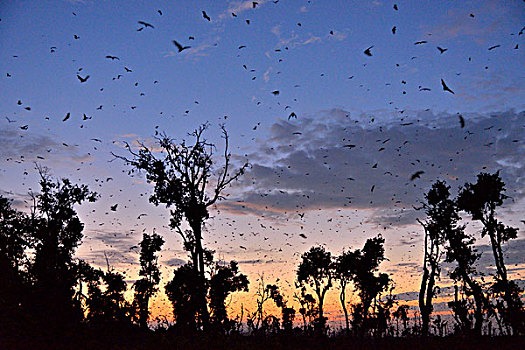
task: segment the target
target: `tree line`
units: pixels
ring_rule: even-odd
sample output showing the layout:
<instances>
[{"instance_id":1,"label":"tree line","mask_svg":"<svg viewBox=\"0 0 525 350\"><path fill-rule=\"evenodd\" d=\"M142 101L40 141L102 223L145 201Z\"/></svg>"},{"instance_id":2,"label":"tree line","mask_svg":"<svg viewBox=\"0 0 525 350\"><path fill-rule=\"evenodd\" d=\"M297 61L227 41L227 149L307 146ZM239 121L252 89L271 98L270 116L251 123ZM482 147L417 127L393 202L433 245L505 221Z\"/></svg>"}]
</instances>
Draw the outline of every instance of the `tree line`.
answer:
<instances>
[{"instance_id":1,"label":"tree line","mask_svg":"<svg viewBox=\"0 0 525 350\"><path fill-rule=\"evenodd\" d=\"M177 334L232 334L247 331L253 334L283 333L327 335L329 328L324 309L325 294L332 288L339 288L339 299L345 320L343 333L355 336L431 335L431 324L436 335L442 335L445 322L440 315L433 317L433 300L438 294L443 262L453 266L448 277L454 282L454 298L448 304L453 313L455 334L523 335L525 331L525 313L519 285L509 278L504 259L504 245L516 237L518 230L497 220L496 210L507 198L504 184L499 174L479 173L476 183L467 183L460 188L456 198L451 198L450 187L438 179L425 195L421 208L426 216L421 221L424 237L424 253L418 315L411 314L407 304L400 305L393 294L394 282L388 274L379 271L380 264L385 260L384 239L381 235L368 239L362 248L344 251L335 257L322 246L315 246L303 254L296 271L296 294L286 297L277 284L265 284L262 277L256 291L256 310L230 318L227 311L227 299L235 292L248 291L249 282L235 261L225 262L215 260L214 252L203 245L203 231L212 205L223 198L223 190L242 176L249 164L233 169L226 130L222 127L224 146L221 165L217 168L216 148L203 137L208 125L204 124L192 133L193 143L177 142L164 134L156 134L161 156L145 145L136 150L127 145L128 156L113 155L130 166L130 174L136 172L144 175L154 188L149 200L155 206L165 206L170 214L170 226L182 239L189 258L185 264L174 269L173 278L163 287L173 308L173 321L168 327ZM129 301L123 295L128 289L124 276L108 263L105 269L94 267L84 260L75 258L75 252L82 240L84 227L75 210L75 206L96 201L99 196L85 185L72 184L68 179L54 180L45 168L37 167L40 178L40 193L29 193L32 203L29 213L14 209L10 200L0 195L0 268L3 278L0 288L0 335L24 332L60 334L76 327L94 326L148 329L151 299L158 291L161 278L157 256L165 241L158 233L144 233L140 245L140 277L132 284L133 300ZM462 219L481 222L481 237L489 236L496 270L491 279L475 268L481 254L476 251L476 235L467 232ZM264 312L264 304L270 299L281 312L280 318ZM346 299L350 285L355 291L359 301L351 305Z\"/></svg>"}]
</instances>

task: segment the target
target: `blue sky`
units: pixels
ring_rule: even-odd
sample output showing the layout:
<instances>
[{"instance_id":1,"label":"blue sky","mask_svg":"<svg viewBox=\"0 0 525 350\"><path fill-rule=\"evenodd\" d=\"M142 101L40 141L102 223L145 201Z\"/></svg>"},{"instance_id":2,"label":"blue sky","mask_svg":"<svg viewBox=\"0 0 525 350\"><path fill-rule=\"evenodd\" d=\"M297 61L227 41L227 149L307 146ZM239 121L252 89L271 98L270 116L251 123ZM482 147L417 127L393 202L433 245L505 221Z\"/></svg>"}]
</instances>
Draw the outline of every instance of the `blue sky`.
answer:
<instances>
[{"instance_id":1,"label":"blue sky","mask_svg":"<svg viewBox=\"0 0 525 350\"><path fill-rule=\"evenodd\" d=\"M455 189L481 171L501 171L511 197L501 214L507 223L522 228L519 220L524 208L524 39L525 7L520 1L397 1L397 12L390 1L259 1L254 9L252 1L154 1L7 1L0 4L0 192L23 203L29 188L37 189L35 162L50 168L53 174L88 184L102 195L98 203L80 209L86 224L86 237L79 255L101 264L104 250L112 252L114 264L129 264L130 276L136 273L137 255L127 249L138 242L142 231L156 229L169 239L164 253L165 275L170 275L170 264L186 258L176 237L166 228L167 212L146 202L151 189L140 176L128 177L126 166L112 157L111 152L125 154L123 142L151 142L156 129L179 140L205 121L211 124L206 136L221 148L219 125L224 122L229 132L231 149L239 163L247 159L253 165L244 178L229 190L228 200L221 203L209 225L208 242L224 259L237 258L250 273L278 271L291 279L299 254L314 244L325 244L337 254L344 247L357 247L380 231L387 239L391 270L401 274L406 266L418 266L422 249L409 247L421 238L414 207L435 179L446 178ZM418 276L399 283L401 291L411 290ZM407 179L417 170L426 171L420 180L411 182ZM179 53L172 40L191 47ZM460 128L458 113L466 120L466 128ZM454 93L442 90L441 78ZM356 144L355 150L344 149L344 144ZM143 27L138 21L148 22L155 28ZM81 84L76 74L90 79ZM119 202L117 213L108 209ZM371 57L362 53L371 46ZM212 19L204 20L202 10Z\"/></svg>"}]
</instances>

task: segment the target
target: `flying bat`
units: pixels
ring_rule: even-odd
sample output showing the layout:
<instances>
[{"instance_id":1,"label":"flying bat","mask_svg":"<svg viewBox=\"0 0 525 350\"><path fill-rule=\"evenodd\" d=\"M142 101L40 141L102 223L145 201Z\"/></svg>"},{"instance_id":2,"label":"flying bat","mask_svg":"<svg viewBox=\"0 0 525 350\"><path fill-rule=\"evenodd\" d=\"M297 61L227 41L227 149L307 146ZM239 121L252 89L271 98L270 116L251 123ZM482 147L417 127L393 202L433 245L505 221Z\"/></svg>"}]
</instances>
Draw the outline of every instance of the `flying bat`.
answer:
<instances>
[{"instance_id":1,"label":"flying bat","mask_svg":"<svg viewBox=\"0 0 525 350\"><path fill-rule=\"evenodd\" d=\"M411 175L410 180L410 181L414 181L415 179L420 178L421 175L424 174L424 171L420 171L422 170L418 171Z\"/></svg>"},{"instance_id":2,"label":"flying bat","mask_svg":"<svg viewBox=\"0 0 525 350\"><path fill-rule=\"evenodd\" d=\"M91 77L88 75L84 77L81 77L81 76L77 74L77 77L80 82L80 83L84 83Z\"/></svg>"},{"instance_id":3,"label":"flying bat","mask_svg":"<svg viewBox=\"0 0 525 350\"><path fill-rule=\"evenodd\" d=\"M443 79L441 79L441 83L444 91L447 91L453 94L456 94L448 87Z\"/></svg>"},{"instance_id":4,"label":"flying bat","mask_svg":"<svg viewBox=\"0 0 525 350\"><path fill-rule=\"evenodd\" d=\"M153 29L155 27L151 24L143 21L139 21L137 22L145 27L149 27Z\"/></svg>"},{"instance_id":5,"label":"flying bat","mask_svg":"<svg viewBox=\"0 0 525 350\"><path fill-rule=\"evenodd\" d=\"M181 44L174 40L172 40L173 44L177 47L179 53L183 51L184 50L191 48L191 46L182 46Z\"/></svg>"}]
</instances>

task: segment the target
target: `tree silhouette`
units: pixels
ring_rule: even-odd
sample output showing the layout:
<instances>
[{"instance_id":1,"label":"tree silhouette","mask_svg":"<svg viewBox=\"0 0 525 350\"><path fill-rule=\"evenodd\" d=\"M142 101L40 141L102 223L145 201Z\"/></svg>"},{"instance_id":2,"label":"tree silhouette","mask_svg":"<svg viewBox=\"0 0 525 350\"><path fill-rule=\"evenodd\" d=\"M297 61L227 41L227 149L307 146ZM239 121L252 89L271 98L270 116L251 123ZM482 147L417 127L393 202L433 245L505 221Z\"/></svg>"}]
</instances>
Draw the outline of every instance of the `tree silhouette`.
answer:
<instances>
[{"instance_id":1,"label":"tree silhouette","mask_svg":"<svg viewBox=\"0 0 525 350\"><path fill-rule=\"evenodd\" d=\"M436 214L439 214L439 226L432 226L432 230L439 228L438 232L444 235L447 243L445 261L450 263L455 262L456 266L450 274L451 278L456 281L463 281L466 285L468 294L473 296L475 303L475 308L474 315L475 319L474 332L477 335L481 335L483 320L483 311L487 303L480 284L474 278L475 271L474 264L479 259L479 255L474 247L475 239L466 233L463 226L458 225L459 218L458 210L455 201L450 198L450 188L444 181L436 181L428 195L429 205L436 208ZM457 298L448 305L455 311L462 325L467 325L463 316L464 304ZM425 301L425 308L430 304Z\"/></svg>"},{"instance_id":2,"label":"tree silhouette","mask_svg":"<svg viewBox=\"0 0 525 350\"><path fill-rule=\"evenodd\" d=\"M348 251L344 251L340 256L336 257L333 267L334 269L334 277L338 282L339 280L340 294L339 296L345 317L345 322L346 330L348 333L350 324L349 319L348 311L346 305L346 288L348 283L352 281L354 269L354 265L356 261L356 252Z\"/></svg>"},{"instance_id":3,"label":"tree silhouette","mask_svg":"<svg viewBox=\"0 0 525 350\"><path fill-rule=\"evenodd\" d=\"M317 296L319 314L316 323L318 330L324 332L326 321L324 317L323 308L326 293L332 286L332 280L333 276L332 269L332 262L331 253L327 251L322 246L313 247L301 256L302 260L299 265L297 272L297 281L302 285L308 284L313 289Z\"/></svg>"},{"instance_id":4,"label":"tree silhouette","mask_svg":"<svg viewBox=\"0 0 525 350\"><path fill-rule=\"evenodd\" d=\"M375 274L381 262L385 259L384 254L384 238L379 235L376 237L367 239L362 250L356 249L353 254L352 274L354 285L358 292L361 302L353 307L353 318L352 322L354 330L357 334L364 335L370 327L369 316L369 311L373 301L378 299L382 293L387 289L391 282L389 277L386 273Z\"/></svg>"},{"instance_id":5,"label":"tree silhouette","mask_svg":"<svg viewBox=\"0 0 525 350\"><path fill-rule=\"evenodd\" d=\"M249 282L246 275L239 273L238 265L235 261L231 261L229 265L225 266L218 265L210 280L209 294L211 314L211 320L215 329L223 333L231 330L232 326L229 322L227 315L226 307L225 303L227 298L231 293L239 291L248 291Z\"/></svg>"},{"instance_id":6,"label":"tree silhouette","mask_svg":"<svg viewBox=\"0 0 525 350\"><path fill-rule=\"evenodd\" d=\"M318 309L316 306L316 301L312 294L306 293L306 286L298 284L296 286L300 287L300 294L294 294L294 299L300 304L299 313L301 314L303 321L303 331L306 332L310 327L311 322L312 324L312 319L316 317L318 313Z\"/></svg>"},{"instance_id":7,"label":"tree silhouette","mask_svg":"<svg viewBox=\"0 0 525 350\"><path fill-rule=\"evenodd\" d=\"M28 262L24 251L30 247L30 238L27 234L27 229L28 217L23 213L13 208L9 200L0 195L0 269L2 277L2 281L0 284L0 313L1 317L0 326L0 335L16 332L23 327L27 327L27 321L26 316L29 312L26 307L26 300L29 293L27 286L27 277L25 273L25 268Z\"/></svg>"},{"instance_id":8,"label":"tree silhouette","mask_svg":"<svg viewBox=\"0 0 525 350\"><path fill-rule=\"evenodd\" d=\"M125 299L124 294L127 289L127 285L122 274L112 271L110 267L105 273L100 270L94 270L88 281L88 294L89 296L87 301L88 313L86 318L89 323L106 325L131 326L133 320L136 316L136 308ZM104 290L101 289L100 278L104 283Z\"/></svg>"},{"instance_id":9,"label":"tree silhouette","mask_svg":"<svg viewBox=\"0 0 525 350\"><path fill-rule=\"evenodd\" d=\"M257 307L255 311L250 315L249 313L247 322L248 326L252 329L252 332L257 332L262 324L265 317L264 305L271 297L271 290L265 286L264 275L261 274L259 277L259 282L258 287L255 293L257 297L256 301Z\"/></svg>"},{"instance_id":10,"label":"tree silhouette","mask_svg":"<svg viewBox=\"0 0 525 350\"><path fill-rule=\"evenodd\" d=\"M198 306L196 299L195 291L198 290L201 281L198 276L195 269L190 262L175 269L173 279L166 284L165 291L172 305L174 318L176 323L176 327L181 333L195 331L197 326Z\"/></svg>"},{"instance_id":11,"label":"tree silhouette","mask_svg":"<svg viewBox=\"0 0 525 350\"><path fill-rule=\"evenodd\" d=\"M505 184L502 180L498 172L493 174L483 173L478 174L476 183L466 183L460 191L457 201L458 208L467 212L472 215L472 220L479 220L483 225L481 237L488 235L490 239L493 254L496 268L496 281L492 288L497 293L502 293L505 304L501 303L499 308L505 322L512 327L514 334L521 334L525 332L525 319L523 305L519 295L522 291L514 282L508 280L507 271L504 261L503 244L507 242L511 239L516 239L518 229L510 226L506 226L496 218L496 208L502 205L504 200L508 198L505 194Z\"/></svg>"},{"instance_id":12,"label":"tree silhouette","mask_svg":"<svg viewBox=\"0 0 525 350\"><path fill-rule=\"evenodd\" d=\"M86 260L79 259L76 265L77 287L76 295L75 300L84 307L84 314L89 314L89 309L87 304L89 303L89 296L88 296L90 285L94 285L98 286L102 273L100 270L95 268L85 261ZM84 286L86 286L87 290L84 290Z\"/></svg>"},{"instance_id":13,"label":"tree silhouette","mask_svg":"<svg viewBox=\"0 0 525 350\"><path fill-rule=\"evenodd\" d=\"M437 180L425 196L425 203L423 203L423 208L427 216L426 221L417 221L423 226L425 235L424 244L423 273L419 295L419 304L422 320L422 335L427 336L429 331L430 317L433 310L432 301L436 291L435 282L439 279L440 269L440 262L450 222L450 211L452 208L444 198L447 190L445 184Z\"/></svg>"},{"instance_id":14,"label":"tree silhouette","mask_svg":"<svg viewBox=\"0 0 525 350\"><path fill-rule=\"evenodd\" d=\"M155 254L160 251L164 241L162 237L155 233L149 235L144 232L142 241L140 243L140 260L141 268L138 274L143 277L134 283L135 293L135 301L138 307L139 317L139 325L143 328L147 328L147 323L149 316L149 300L157 291L157 286L160 281L160 272L158 264L158 259Z\"/></svg>"},{"instance_id":15,"label":"tree silhouette","mask_svg":"<svg viewBox=\"0 0 525 350\"><path fill-rule=\"evenodd\" d=\"M133 155L132 159L116 155L113 156L123 160L137 170L145 172L147 181L154 184L154 192L150 197L150 202L156 205L165 204L171 213L170 227L178 232L183 240L185 249L191 253L192 265L199 280L193 292L197 310L194 316L198 318L198 328L205 327L209 321L209 315L206 302L206 296L205 257L206 253L202 243L202 232L205 221L209 218L209 207L213 205L219 200L223 198L221 194L225 188L243 174L247 164L230 174L231 156L229 152L228 135L223 125L221 127L225 144L223 156L223 163L215 177L213 177L213 157L214 146L202 137L209 124L203 124L190 134L194 139L194 144L188 145L185 140L178 144L164 133L156 138L163 154L163 158L157 158L154 154L154 150L141 143L141 149L136 153L128 144L128 150ZM182 229L184 219L189 226L189 230Z\"/></svg>"},{"instance_id":16,"label":"tree silhouette","mask_svg":"<svg viewBox=\"0 0 525 350\"><path fill-rule=\"evenodd\" d=\"M9 200L0 195L0 254L12 268L18 271L25 263L25 250L30 244L27 234L27 216L23 213L13 208Z\"/></svg>"},{"instance_id":17,"label":"tree silhouette","mask_svg":"<svg viewBox=\"0 0 525 350\"><path fill-rule=\"evenodd\" d=\"M392 314L392 315L396 320L397 325L396 326L397 330L396 332L399 337L399 321L400 319L403 323L403 333L405 333L409 330L407 329L408 325L408 322L409 318L408 314L409 306L405 304L406 305L400 305Z\"/></svg>"},{"instance_id":18,"label":"tree silhouette","mask_svg":"<svg viewBox=\"0 0 525 350\"><path fill-rule=\"evenodd\" d=\"M34 203L31 215L31 235L33 240L34 256L34 261L29 265L28 270L33 289L33 298L32 303L38 318L48 320L45 325L65 327L80 321L83 317L81 307L73 297L74 293L74 287L77 282L76 265L73 259L73 255L83 236L82 232L84 227L73 207L85 201L94 202L97 198L97 194L90 191L86 185L73 185L67 178L54 182L47 173L46 169L39 168L41 193L31 195Z\"/></svg>"},{"instance_id":19,"label":"tree silhouette","mask_svg":"<svg viewBox=\"0 0 525 350\"><path fill-rule=\"evenodd\" d=\"M284 332L289 334L292 332L294 317L295 319L295 310L291 307L287 307L287 302L284 298L280 291L278 286L274 284L275 285L268 284L265 289L269 291L270 298L273 300L277 307L281 308L282 321L282 325Z\"/></svg>"}]
</instances>

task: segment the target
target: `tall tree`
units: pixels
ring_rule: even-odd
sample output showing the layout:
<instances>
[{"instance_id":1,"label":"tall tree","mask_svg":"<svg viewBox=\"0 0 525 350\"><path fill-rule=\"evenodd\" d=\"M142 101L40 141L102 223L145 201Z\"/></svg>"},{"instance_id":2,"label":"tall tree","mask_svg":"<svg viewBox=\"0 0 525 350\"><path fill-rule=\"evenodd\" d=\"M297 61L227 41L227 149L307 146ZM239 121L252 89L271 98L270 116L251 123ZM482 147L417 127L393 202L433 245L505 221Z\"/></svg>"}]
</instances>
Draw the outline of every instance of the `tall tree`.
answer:
<instances>
[{"instance_id":1,"label":"tall tree","mask_svg":"<svg viewBox=\"0 0 525 350\"><path fill-rule=\"evenodd\" d=\"M10 200L0 195L0 255L8 261L11 267L17 271L25 265L25 249L30 247L31 243L27 231L28 217L23 213L13 208Z\"/></svg>"},{"instance_id":2,"label":"tall tree","mask_svg":"<svg viewBox=\"0 0 525 350\"><path fill-rule=\"evenodd\" d=\"M82 318L81 306L73 298L75 286L77 282L76 265L73 259L73 255L83 236L83 230L84 226L77 215L74 206L85 201L94 202L97 198L97 194L90 191L86 185L74 185L67 178L54 182L45 169L39 168L41 193L31 195L34 201L31 223L35 254L34 259L28 270L33 284L34 292L33 305L35 305L35 313L49 321L46 325L71 325Z\"/></svg>"},{"instance_id":3,"label":"tall tree","mask_svg":"<svg viewBox=\"0 0 525 350\"><path fill-rule=\"evenodd\" d=\"M0 195L0 268L2 279L0 286L0 330L0 336L14 333L27 326L27 320L23 319L31 312L26 307L26 299L29 293L25 271L27 264L25 250L31 247L31 242L27 234L27 227L28 217L23 213L13 208L10 200Z\"/></svg>"},{"instance_id":4,"label":"tall tree","mask_svg":"<svg viewBox=\"0 0 525 350\"><path fill-rule=\"evenodd\" d=\"M524 315L523 304L519 296L522 291L513 281L509 281L507 271L504 260L503 245L512 239L516 239L518 230L517 228L506 226L496 218L496 208L502 205L504 200L508 198L505 193L505 184L502 180L498 172L493 174L483 173L478 174L476 183L466 183L460 191L457 201L458 208L467 212L472 215L472 220L479 220L483 226L481 233L481 237L488 235L490 239L493 254L496 268L496 282L493 288L496 292L502 292L505 303L500 306L501 312L504 316L504 321L512 327L514 334L519 334L525 332L525 319Z\"/></svg>"},{"instance_id":5,"label":"tall tree","mask_svg":"<svg viewBox=\"0 0 525 350\"><path fill-rule=\"evenodd\" d=\"M356 249L353 254L354 255L351 273L355 288L357 289L361 302L354 307L353 314L353 326L358 334L363 335L368 331L369 325L368 319L371 306L373 301L378 299L391 283L389 276L385 273L375 274L384 258L384 239L380 234L376 237L367 239L362 250Z\"/></svg>"},{"instance_id":6,"label":"tall tree","mask_svg":"<svg viewBox=\"0 0 525 350\"><path fill-rule=\"evenodd\" d=\"M180 144L164 134L156 138L163 155L161 159L156 157L155 150L143 144L137 153L128 144L128 150L132 155L132 159L116 155L115 157L122 159L136 170L145 171L147 181L154 184L154 192L150 197L150 202L156 205L164 204L171 209L170 227L178 232L183 240L185 249L189 251L192 259L192 266L200 281L195 286L195 299L198 309L195 317L199 317L198 324L201 328L207 325L209 321L209 316L206 300L207 295L205 269L205 257L206 253L202 243L203 239L202 232L205 221L209 218L209 207L213 205L219 200L223 198L221 194L224 189L243 174L247 164L230 174L231 156L229 152L229 139L225 127L221 126L224 142L223 164L218 171L216 176L213 176L213 153L215 146L207 141L203 136L204 131L208 128L208 124L203 124L190 134L194 139L193 144L187 144L184 139ZM185 231L183 224L184 219L190 229Z\"/></svg>"},{"instance_id":7,"label":"tall tree","mask_svg":"<svg viewBox=\"0 0 525 350\"><path fill-rule=\"evenodd\" d=\"M417 220L423 226L424 232L424 249L423 272L419 294L419 304L422 320L422 336L428 335L430 322L430 316L433 310L432 301L436 291L435 282L439 278L440 270L440 262L446 239L446 233L450 228L450 210L453 209L445 199L445 195L447 190L443 182L437 181L425 196L425 201L423 204L423 208L427 216L424 221Z\"/></svg>"},{"instance_id":8,"label":"tall tree","mask_svg":"<svg viewBox=\"0 0 525 350\"><path fill-rule=\"evenodd\" d=\"M474 334L481 335L483 322L483 311L487 303L480 283L474 278L476 271L474 266L480 255L479 255L474 247L475 238L466 233L463 226L457 225L460 218L456 204L454 200L450 198L450 187L445 182L437 181L433 186L432 190L431 201L439 208L440 226L440 232L444 235L446 242L445 262L456 263L455 268L451 271L450 276L454 281L463 281L466 287L466 291L474 298L475 307L474 314L475 321L474 330ZM460 311L464 309L458 299L450 304L453 309Z\"/></svg>"},{"instance_id":9,"label":"tall tree","mask_svg":"<svg viewBox=\"0 0 525 350\"><path fill-rule=\"evenodd\" d=\"M353 270L356 259L356 253L352 251L344 251L341 255L336 258L334 264L334 278L339 281L340 295L339 294L340 301L345 317L345 323L347 333L349 330L349 318L348 311L346 305L346 288L348 284L352 281L353 275L354 270Z\"/></svg>"},{"instance_id":10,"label":"tall tree","mask_svg":"<svg viewBox=\"0 0 525 350\"><path fill-rule=\"evenodd\" d=\"M164 241L162 237L155 233L149 235L144 232L142 241L140 243L140 260L141 268L138 274L143 277L134 283L135 293L135 301L138 307L139 317L139 325L143 328L147 328L147 323L149 316L149 303L150 299L158 290L157 286L160 281L160 272L158 264L158 259L155 254L160 251Z\"/></svg>"},{"instance_id":11,"label":"tall tree","mask_svg":"<svg viewBox=\"0 0 525 350\"><path fill-rule=\"evenodd\" d=\"M319 330L324 332L326 321L324 317L323 306L326 293L332 286L333 273L332 268L332 260L331 253L327 251L322 246L312 247L312 248L301 256L302 259L297 270L297 281L303 285L307 284L313 289L317 296L319 312L318 319L316 324Z\"/></svg>"}]
</instances>

